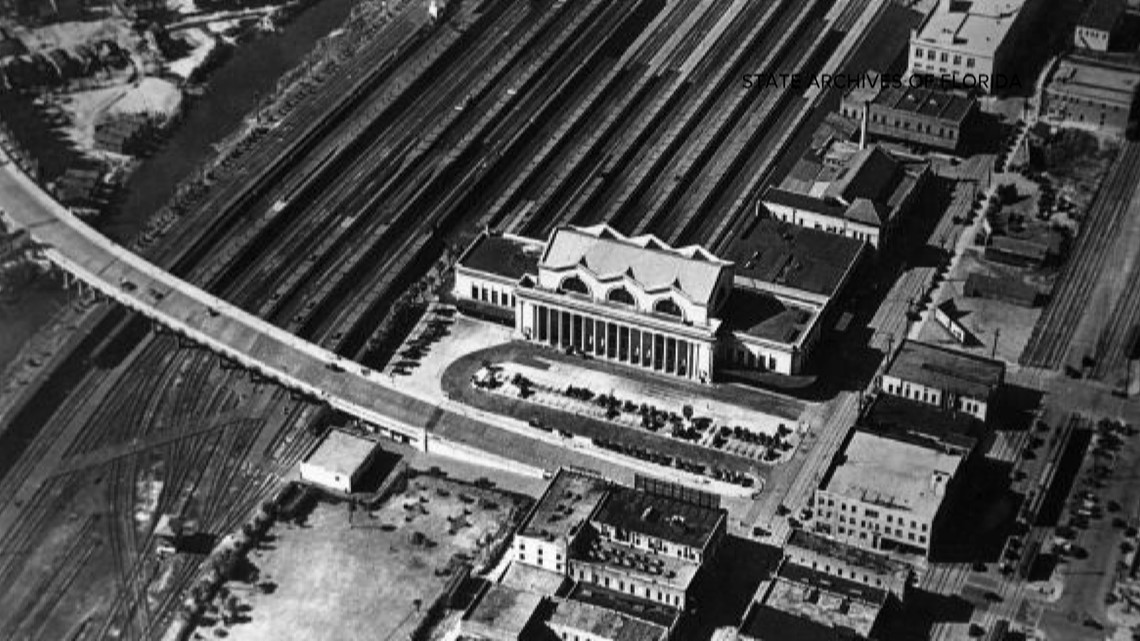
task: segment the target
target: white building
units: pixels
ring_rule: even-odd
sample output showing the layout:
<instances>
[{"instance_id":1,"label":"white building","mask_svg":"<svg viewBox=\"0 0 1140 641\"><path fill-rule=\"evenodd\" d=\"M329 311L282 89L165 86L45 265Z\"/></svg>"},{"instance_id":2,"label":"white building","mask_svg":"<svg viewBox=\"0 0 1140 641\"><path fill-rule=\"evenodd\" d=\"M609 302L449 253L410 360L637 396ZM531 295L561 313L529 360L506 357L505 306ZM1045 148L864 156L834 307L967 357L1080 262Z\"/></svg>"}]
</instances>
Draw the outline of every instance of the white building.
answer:
<instances>
[{"instance_id":1,"label":"white building","mask_svg":"<svg viewBox=\"0 0 1140 641\"><path fill-rule=\"evenodd\" d=\"M857 430L841 456L840 462L816 491L814 501L817 517L817 527L825 534L847 544L873 550L898 551L925 556L929 554L945 499L964 459L960 451L926 447Z\"/></svg>"},{"instance_id":2,"label":"white building","mask_svg":"<svg viewBox=\"0 0 1140 641\"><path fill-rule=\"evenodd\" d=\"M566 575L570 545L586 521L608 492L609 483L598 477L560 469L518 530L512 543L511 557L514 561L562 575Z\"/></svg>"},{"instance_id":3,"label":"white building","mask_svg":"<svg viewBox=\"0 0 1140 641\"><path fill-rule=\"evenodd\" d=\"M627 237L605 225L584 228L565 226L555 230L547 243L506 235L482 234L458 261L454 292L462 311L511 323L518 338L643 369L702 382L712 382L721 360L726 369L799 374L820 333L820 324L832 297L847 282L862 252L862 243L849 242L838 248L828 244L829 255L813 258L804 254L817 245L809 233L799 248L776 248L784 258L778 269L770 254L761 262L774 267L765 273L718 258L699 246L672 248L653 236ZM813 272L815 278L806 291L795 288L799 275L784 268L799 255L800 261L831 265ZM736 253L751 258L750 247L764 239L746 239Z\"/></svg>"},{"instance_id":4,"label":"white building","mask_svg":"<svg viewBox=\"0 0 1140 641\"><path fill-rule=\"evenodd\" d=\"M1091 0L1076 27L1074 31L1074 45L1078 48L1101 52L1106 52L1115 45L1114 38L1118 33L1123 21L1126 7L1124 0Z\"/></svg>"},{"instance_id":5,"label":"white building","mask_svg":"<svg viewBox=\"0 0 1140 641\"><path fill-rule=\"evenodd\" d=\"M347 494L355 491L355 484L363 474L379 449L375 442L337 430L332 430L309 457L300 464L300 473L302 480L339 492Z\"/></svg>"},{"instance_id":6,"label":"white building","mask_svg":"<svg viewBox=\"0 0 1140 641\"><path fill-rule=\"evenodd\" d=\"M908 67L908 75L948 78L955 83L989 92L1011 86L1015 81L1023 87L1032 87L1033 80L1016 78L1018 46L1031 27L1043 0L938 0L937 5L911 34Z\"/></svg>"},{"instance_id":7,"label":"white building","mask_svg":"<svg viewBox=\"0 0 1140 641\"><path fill-rule=\"evenodd\" d=\"M886 393L910 399L947 410L962 412L986 422L996 394L1004 380L1004 364L998 361L913 340L905 340L881 381L881 387Z\"/></svg>"}]
</instances>

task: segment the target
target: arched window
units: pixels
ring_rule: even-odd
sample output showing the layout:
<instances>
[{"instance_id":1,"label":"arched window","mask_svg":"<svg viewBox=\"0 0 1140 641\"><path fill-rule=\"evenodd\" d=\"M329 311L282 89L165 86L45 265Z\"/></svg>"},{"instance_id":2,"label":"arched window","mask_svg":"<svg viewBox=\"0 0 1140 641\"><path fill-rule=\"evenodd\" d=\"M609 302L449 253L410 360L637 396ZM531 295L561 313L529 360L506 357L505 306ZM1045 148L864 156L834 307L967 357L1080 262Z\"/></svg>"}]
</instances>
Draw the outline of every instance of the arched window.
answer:
<instances>
[{"instance_id":1,"label":"arched window","mask_svg":"<svg viewBox=\"0 0 1140 641\"><path fill-rule=\"evenodd\" d=\"M590 291L586 284L577 276L571 276L564 279L560 284L559 291L563 293L575 293L585 295L589 295Z\"/></svg>"},{"instance_id":2,"label":"arched window","mask_svg":"<svg viewBox=\"0 0 1140 641\"><path fill-rule=\"evenodd\" d=\"M630 292L623 287L619 286L609 291L607 295L607 300L609 301L631 306L635 306L635 300Z\"/></svg>"},{"instance_id":3,"label":"arched window","mask_svg":"<svg viewBox=\"0 0 1140 641\"><path fill-rule=\"evenodd\" d=\"M681 318L683 318L683 312L678 304L671 298L664 298L657 301L654 305L654 311L660 313Z\"/></svg>"}]
</instances>

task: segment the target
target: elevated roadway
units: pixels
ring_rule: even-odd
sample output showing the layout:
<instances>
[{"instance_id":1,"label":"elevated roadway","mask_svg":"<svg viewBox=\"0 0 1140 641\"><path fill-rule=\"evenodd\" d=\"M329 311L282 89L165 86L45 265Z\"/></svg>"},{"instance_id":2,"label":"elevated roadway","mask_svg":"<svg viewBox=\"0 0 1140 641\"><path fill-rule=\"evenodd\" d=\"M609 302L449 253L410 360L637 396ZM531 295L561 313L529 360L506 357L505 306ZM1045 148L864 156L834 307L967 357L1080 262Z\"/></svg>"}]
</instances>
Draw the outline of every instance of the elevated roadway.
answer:
<instances>
[{"instance_id":1,"label":"elevated roadway","mask_svg":"<svg viewBox=\"0 0 1140 641\"><path fill-rule=\"evenodd\" d=\"M74 279L173 332L245 369L303 396L377 428L381 433L426 450L430 439L434 449L494 467L506 467L518 473L536 475L564 463L599 465L661 475L661 468L599 450L565 449L565 444L527 430L524 423L462 406L452 401L416 397L398 389L390 377L305 340L175 276L109 240L55 200L5 156L0 156L0 219L8 227L26 230L43 257ZM686 484L726 494L739 494L750 490L671 469L670 476ZM514 461L497 453L524 450L528 462Z\"/></svg>"}]
</instances>

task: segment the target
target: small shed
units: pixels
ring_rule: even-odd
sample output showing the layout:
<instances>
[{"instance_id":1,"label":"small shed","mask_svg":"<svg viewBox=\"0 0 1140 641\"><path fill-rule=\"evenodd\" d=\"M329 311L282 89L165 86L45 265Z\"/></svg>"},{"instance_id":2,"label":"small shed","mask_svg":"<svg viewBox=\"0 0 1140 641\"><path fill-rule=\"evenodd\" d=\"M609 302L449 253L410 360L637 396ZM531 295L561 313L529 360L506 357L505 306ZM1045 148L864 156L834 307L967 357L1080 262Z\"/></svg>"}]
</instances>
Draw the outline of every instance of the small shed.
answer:
<instances>
[{"instance_id":1,"label":"small shed","mask_svg":"<svg viewBox=\"0 0 1140 641\"><path fill-rule=\"evenodd\" d=\"M1034 307L1040 304L1042 296L1037 289L1016 279L1008 278L997 278L976 273L970 273L967 278L964 287L965 296L970 297L998 300L1025 307Z\"/></svg>"},{"instance_id":2,"label":"small shed","mask_svg":"<svg viewBox=\"0 0 1140 641\"><path fill-rule=\"evenodd\" d=\"M303 481L337 492L348 493L355 491L354 487L370 464L379 449L377 444L373 441L338 430L332 430L307 459L301 463L300 474Z\"/></svg>"}]
</instances>

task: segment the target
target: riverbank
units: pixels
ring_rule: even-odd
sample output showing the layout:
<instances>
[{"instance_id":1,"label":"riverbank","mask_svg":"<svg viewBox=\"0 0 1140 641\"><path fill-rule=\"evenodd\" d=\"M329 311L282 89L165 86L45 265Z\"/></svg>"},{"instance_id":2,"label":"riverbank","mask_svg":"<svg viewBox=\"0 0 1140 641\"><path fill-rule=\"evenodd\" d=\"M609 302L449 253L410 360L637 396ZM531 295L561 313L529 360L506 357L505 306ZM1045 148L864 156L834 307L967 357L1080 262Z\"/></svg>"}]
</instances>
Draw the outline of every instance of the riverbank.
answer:
<instances>
[{"instance_id":1,"label":"riverbank","mask_svg":"<svg viewBox=\"0 0 1140 641\"><path fill-rule=\"evenodd\" d=\"M342 26L350 15L352 0L316 0L279 32L267 34L238 45L227 59L213 70L201 95L195 99L164 145L141 163L124 185L124 199L96 226L114 240L125 242L137 235L153 214L161 209L179 184L215 155L217 145L246 127L248 113L275 91L312 52L319 49L319 44ZM64 318L63 327L70 325L66 294L55 280L49 277L36 280L20 288L18 299L0 309L0 389L7 390L22 361L38 358L43 349L29 344L38 332L46 332L44 340L33 342L51 345L63 342L50 336L61 331L58 316Z\"/></svg>"}]
</instances>

